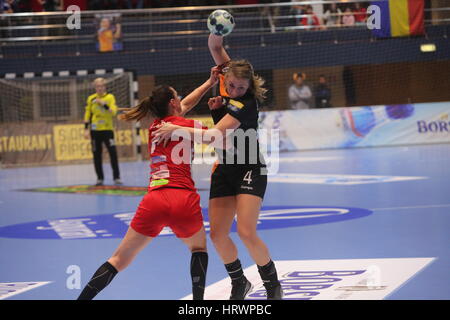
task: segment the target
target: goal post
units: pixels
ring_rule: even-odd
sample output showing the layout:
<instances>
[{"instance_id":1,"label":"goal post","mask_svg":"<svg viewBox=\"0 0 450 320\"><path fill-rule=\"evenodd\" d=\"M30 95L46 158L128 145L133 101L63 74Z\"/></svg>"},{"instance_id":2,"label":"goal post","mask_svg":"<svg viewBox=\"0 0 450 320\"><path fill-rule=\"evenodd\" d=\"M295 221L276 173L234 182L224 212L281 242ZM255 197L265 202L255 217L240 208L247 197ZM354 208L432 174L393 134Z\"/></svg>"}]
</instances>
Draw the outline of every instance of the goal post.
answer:
<instances>
[{"instance_id":1,"label":"goal post","mask_svg":"<svg viewBox=\"0 0 450 320\"><path fill-rule=\"evenodd\" d=\"M135 96L138 89L132 72L115 72L99 72L90 74L83 72L53 76L46 74L36 76L28 74L20 75L10 75L0 80L0 165L5 166L20 166L54 164L84 163L92 160L91 144L89 139L85 139L83 135L84 127L83 122L87 98L95 92L93 84L94 79L101 77L106 80L107 92L114 94L118 108L125 108L136 104ZM115 137L118 155L120 160L135 160L138 153L136 149L137 142L136 131L132 123L126 123L115 118ZM110 158L105 156L105 161Z\"/></svg>"},{"instance_id":2,"label":"goal post","mask_svg":"<svg viewBox=\"0 0 450 320\"><path fill-rule=\"evenodd\" d=\"M129 107L134 105L134 87L133 74L130 72L122 72L120 73L89 74L49 77L44 76L34 77L25 76L20 78L6 79L8 78L0 79L0 123L8 123L28 121L61 122L82 120L84 115L87 97L95 92L92 82L95 78L101 77L106 79L107 92L111 93L115 96L118 107Z\"/></svg>"}]
</instances>

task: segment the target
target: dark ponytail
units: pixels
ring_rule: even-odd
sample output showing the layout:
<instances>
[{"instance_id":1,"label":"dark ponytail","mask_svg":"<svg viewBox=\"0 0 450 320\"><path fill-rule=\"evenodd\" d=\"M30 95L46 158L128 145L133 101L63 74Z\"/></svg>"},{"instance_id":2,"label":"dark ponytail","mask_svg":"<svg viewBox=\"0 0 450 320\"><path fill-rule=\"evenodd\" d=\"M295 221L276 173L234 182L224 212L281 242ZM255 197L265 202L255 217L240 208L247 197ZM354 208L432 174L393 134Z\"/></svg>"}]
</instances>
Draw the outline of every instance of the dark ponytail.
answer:
<instances>
[{"instance_id":1,"label":"dark ponytail","mask_svg":"<svg viewBox=\"0 0 450 320\"><path fill-rule=\"evenodd\" d=\"M134 120L138 121L148 116L156 118L163 118L169 115L169 104L170 100L174 98L173 90L170 86L162 85L156 87L153 91L152 96L147 97L143 100L136 106L127 111L119 116L119 119L127 121L131 121Z\"/></svg>"}]
</instances>

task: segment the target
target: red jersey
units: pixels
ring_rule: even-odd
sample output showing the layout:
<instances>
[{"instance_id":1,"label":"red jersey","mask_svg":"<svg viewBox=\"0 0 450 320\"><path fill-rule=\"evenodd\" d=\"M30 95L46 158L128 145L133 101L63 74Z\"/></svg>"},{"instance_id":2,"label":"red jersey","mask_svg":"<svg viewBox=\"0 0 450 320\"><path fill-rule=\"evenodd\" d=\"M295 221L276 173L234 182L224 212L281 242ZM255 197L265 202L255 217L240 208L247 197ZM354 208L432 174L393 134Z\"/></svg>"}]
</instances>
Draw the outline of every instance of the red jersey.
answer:
<instances>
[{"instance_id":1,"label":"red jersey","mask_svg":"<svg viewBox=\"0 0 450 320\"><path fill-rule=\"evenodd\" d=\"M150 167L151 171L150 183L148 189L149 191L165 187L180 188L196 191L194 182L191 175L191 165L194 155L194 142L181 138L178 140L170 140L164 148L163 143L157 144L153 141L152 133L156 130L156 126L162 123L162 121L185 127L193 127L207 129L198 121L176 116L169 116L162 119L158 119L153 122L149 129L149 143Z\"/></svg>"},{"instance_id":2,"label":"red jersey","mask_svg":"<svg viewBox=\"0 0 450 320\"><path fill-rule=\"evenodd\" d=\"M365 8L361 8L355 11L354 10L355 21L358 22L365 22L367 17L367 10Z\"/></svg>"}]
</instances>

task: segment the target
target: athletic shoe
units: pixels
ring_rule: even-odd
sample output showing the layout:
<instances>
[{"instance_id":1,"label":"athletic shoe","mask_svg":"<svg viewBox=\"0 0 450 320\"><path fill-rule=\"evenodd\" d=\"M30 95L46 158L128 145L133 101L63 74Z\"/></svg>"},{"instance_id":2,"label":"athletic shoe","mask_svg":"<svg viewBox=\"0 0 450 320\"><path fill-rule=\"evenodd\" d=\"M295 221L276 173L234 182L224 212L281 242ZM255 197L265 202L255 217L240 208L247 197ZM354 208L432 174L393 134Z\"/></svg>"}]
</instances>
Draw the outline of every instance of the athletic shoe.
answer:
<instances>
[{"instance_id":1,"label":"athletic shoe","mask_svg":"<svg viewBox=\"0 0 450 320\"><path fill-rule=\"evenodd\" d=\"M99 179L98 179L95 185L96 186L102 186L103 184L103 180Z\"/></svg>"},{"instance_id":2,"label":"athletic shoe","mask_svg":"<svg viewBox=\"0 0 450 320\"><path fill-rule=\"evenodd\" d=\"M268 285L264 285L266 289L267 295L267 300L281 300L284 295L283 290L280 284L278 283L277 285L273 286Z\"/></svg>"},{"instance_id":3,"label":"athletic shoe","mask_svg":"<svg viewBox=\"0 0 450 320\"><path fill-rule=\"evenodd\" d=\"M232 288L231 293L230 300L244 300L248 293L253 289L253 285L244 277L243 276L243 280L232 281Z\"/></svg>"},{"instance_id":4,"label":"athletic shoe","mask_svg":"<svg viewBox=\"0 0 450 320\"><path fill-rule=\"evenodd\" d=\"M123 185L122 181L119 179L114 179L114 183L116 186L119 185Z\"/></svg>"}]
</instances>

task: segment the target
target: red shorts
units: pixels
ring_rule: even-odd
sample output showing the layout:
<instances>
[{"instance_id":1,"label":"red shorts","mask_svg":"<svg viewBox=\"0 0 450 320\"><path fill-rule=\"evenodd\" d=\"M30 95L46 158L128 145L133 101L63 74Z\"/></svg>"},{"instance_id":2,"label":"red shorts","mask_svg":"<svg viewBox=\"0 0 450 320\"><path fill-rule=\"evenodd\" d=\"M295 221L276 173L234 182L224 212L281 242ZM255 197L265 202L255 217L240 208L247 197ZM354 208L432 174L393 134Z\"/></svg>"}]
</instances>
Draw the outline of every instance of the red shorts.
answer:
<instances>
[{"instance_id":1,"label":"red shorts","mask_svg":"<svg viewBox=\"0 0 450 320\"><path fill-rule=\"evenodd\" d=\"M189 238L199 231L203 224L203 218L200 205L200 196L195 192L190 190L173 188L161 188L149 192L146 194L139 205L130 225L135 231L146 236L155 237L159 234L164 227L169 226L178 238Z\"/></svg>"}]
</instances>

